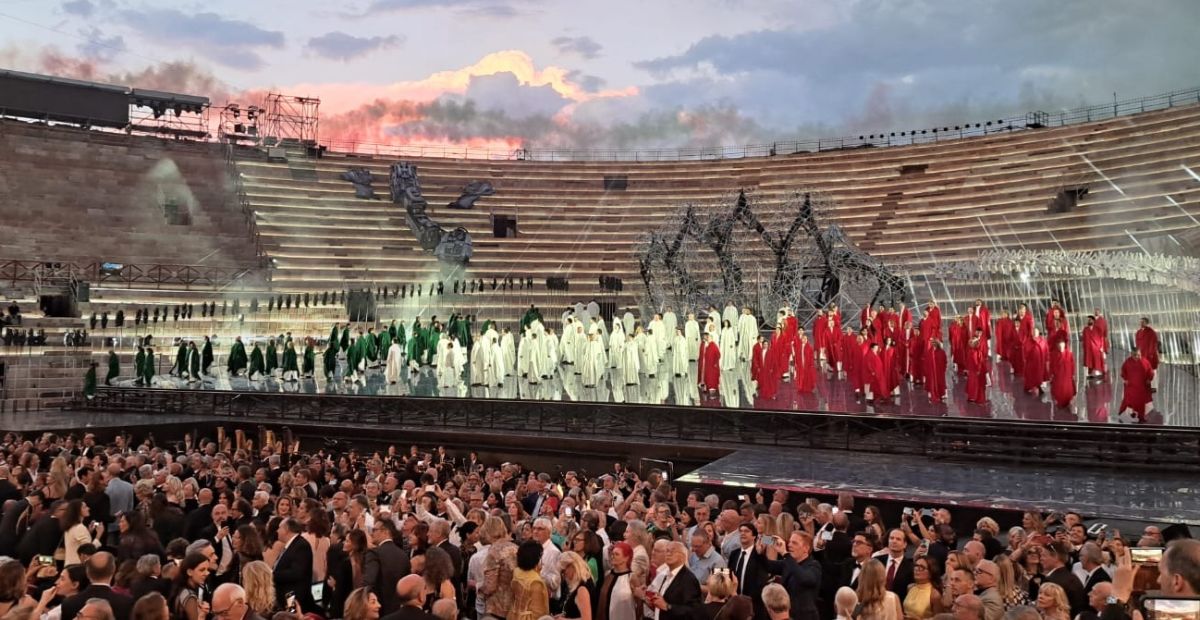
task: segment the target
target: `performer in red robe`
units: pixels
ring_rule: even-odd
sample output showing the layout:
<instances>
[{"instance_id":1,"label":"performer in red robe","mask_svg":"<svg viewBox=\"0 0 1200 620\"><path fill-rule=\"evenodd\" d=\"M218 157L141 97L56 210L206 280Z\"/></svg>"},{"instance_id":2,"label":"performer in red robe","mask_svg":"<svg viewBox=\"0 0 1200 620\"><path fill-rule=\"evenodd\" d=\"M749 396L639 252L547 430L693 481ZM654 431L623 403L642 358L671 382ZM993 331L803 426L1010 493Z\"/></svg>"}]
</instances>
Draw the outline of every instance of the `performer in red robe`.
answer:
<instances>
[{"instance_id":1,"label":"performer in red robe","mask_svg":"<svg viewBox=\"0 0 1200 620\"><path fill-rule=\"evenodd\" d=\"M756 342L752 348L750 375L752 380L760 386L760 394L762 381L761 377L767 352L767 347L763 337L760 335L756 337Z\"/></svg>"},{"instance_id":2,"label":"performer in red robe","mask_svg":"<svg viewBox=\"0 0 1200 620\"><path fill-rule=\"evenodd\" d=\"M699 386L702 392L706 390L710 393L715 393L719 390L720 376L720 353L719 346L712 339L711 334L705 334L700 348L697 373Z\"/></svg>"},{"instance_id":3,"label":"performer in red robe","mask_svg":"<svg viewBox=\"0 0 1200 620\"><path fill-rule=\"evenodd\" d=\"M1051 396L1057 406L1064 408L1069 406L1077 391L1075 376L1076 371L1073 353L1066 346L1066 341L1058 341L1059 352L1057 358L1057 366L1054 370L1051 388Z\"/></svg>"},{"instance_id":4,"label":"performer in red robe","mask_svg":"<svg viewBox=\"0 0 1200 620\"><path fill-rule=\"evenodd\" d=\"M1015 337L1015 330L1013 321L1007 308L1002 311L1001 318L996 321L995 340L995 348L997 360L1003 359L1009 360L1011 356L1012 345L1012 341Z\"/></svg>"},{"instance_id":5,"label":"performer in red robe","mask_svg":"<svg viewBox=\"0 0 1200 620\"><path fill-rule=\"evenodd\" d=\"M826 314L824 309L819 309L813 323L813 338L812 343L817 356L818 360L825 360L827 357L826 346L828 322Z\"/></svg>"},{"instance_id":6,"label":"performer in red robe","mask_svg":"<svg viewBox=\"0 0 1200 620\"><path fill-rule=\"evenodd\" d=\"M890 338L885 341L885 345L882 351L883 368L886 382L885 385L886 391L883 397L890 397L894 395L898 395L902 372L903 357L901 350L893 339Z\"/></svg>"},{"instance_id":7,"label":"performer in red robe","mask_svg":"<svg viewBox=\"0 0 1200 620\"><path fill-rule=\"evenodd\" d=\"M831 316L826 319L827 323L826 332L826 360L828 368L835 373L841 370L842 359L843 361L841 342L841 333L837 326L835 317Z\"/></svg>"},{"instance_id":8,"label":"performer in red robe","mask_svg":"<svg viewBox=\"0 0 1200 620\"><path fill-rule=\"evenodd\" d=\"M880 346L871 342L863 357L863 380L866 399L878 402L887 398L888 394L886 377L882 360L880 356Z\"/></svg>"},{"instance_id":9,"label":"performer in red robe","mask_svg":"<svg viewBox=\"0 0 1200 620\"><path fill-rule=\"evenodd\" d=\"M1121 376L1124 382L1124 394L1118 411L1118 415L1129 409L1137 415L1139 421L1145 422L1147 409L1152 400L1151 385L1155 372L1148 361L1143 357L1140 351L1135 349L1123 364L1121 370Z\"/></svg>"},{"instance_id":10,"label":"performer in red robe","mask_svg":"<svg viewBox=\"0 0 1200 620\"><path fill-rule=\"evenodd\" d=\"M1024 343L1024 378L1023 387L1028 392L1039 390L1042 383L1048 380L1048 348L1038 329L1034 328L1032 337Z\"/></svg>"},{"instance_id":11,"label":"performer in red robe","mask_svg":"<svg viewBox=\"0 0 1200 620\"><path fill-rule=\"evenodd\" d=\"M1107 373L1106 362L1106 354L1104 350L1104 341L1100 331L1097 327L1093 316L1088 316L1087 323L1082 332L1082 341L1084 364L1089 376L1101 376Z\"/></svg>"},{"instance_id":12,"label":"performer in red robe","mask_svg":"<svg viewBox=\"0 0 1200 620\"><path fill-rule=\"evenodd\" d=\"M955 365L956 372L961 375L967 372L966 366L967 360L967 344L969 339L961 317L957 317L950 323L949 332L951 348L951 356Z\"/></svg>"},{"instance_id":13,"label":"performer in red robe","mask_svg":"<svg viewBox=\"0 0 1200 620\"><path fill-rule=\"evenodd\" d=\"M942 341L942 318L940 308L931 300L928 304L928 319L931 324L929 333L931 338ZM924 335L924 320L921 327Z\"/></svg>"},{"instance_id":14,"label":"performer in red robe","mask_svg":"<svg viewBox=\"0 0 1200 620\"><path fill-rule=\"evenodd\" d=\"M908 349L908 339L910 335L910 326L906 325L903 329L898 330L894 339L896 348L897 366L899 374L902 380L911 377L910 369L910 353Z\"/></svg>"},{"instance_id":15,"label":"performer in red robe","mask_svg":"<svg viewBox=\"0 0 1200 620\"><path fill-rule=\"evenodd\" d=\"M1150 318L1143 317L1140 322L1141 326L1135 334L1135 341L1136 347L1141 354L1141 357L1147 361L1152 369L1157 371L1159 363L1159 343L1157 334L1154 329L1150 326Z\"/></svg>"},{"instance_id":16,"label":"performer in red robe","mask_svg":"<svg viewBox=\"0 0 1200 620\"><path fill-rule=\"evenodd\" d=\"M839 336L842 334L842 318L840 310L836 304L830 304L829 316L833 318L834 322L834 328L831 332L831 334L835 334Z\"/></svg>"},{"instance_id":17,"label":"performer in red robe","mask_svg":"<svg viewBox=\"0 0 1200 620\"><path fill-rule=\"evenodd\" d=\"M780 383L781 371L781 352L785 350L783 330L782 325L777 325L769 346L764 357L763 366L760 372L759 389L760 395L766 398L771 399L775 397Z\"/></svg>"},{"instance_id":18,"label":"performer in red robe","mask_svg":"<svg viewBox=\"0 0 1200 620\"><path fill-rule=\"evenodd\" d=\"M991 317L989 309L986 307L981 299L976 299L974 305L976 317L983 323L985 338L991 338Z\"/></svg>"},{"instance_id":19,"label":"performer in red robe","mask_svg":"<svg viewBox=\"0 0 1200 620\"><path fill-rule=\"evenodd\" d=\"M990 369L990 362L986 342L982 337L982 330L978 330L974 338L969 341L967 354L968 378L966 390L968 401L983 404L987 402L987 395L986 391Z\"/></svg>"},{"instance_id":20,"label":"performer in red robe","mask_svg":"<svg viewBox=\"0 0 1200 620\"><path fill-rule=\"evenodd\" d=\"M925 379L924 355L927 347L919 332L910 325L909 330L907 343L908 359L908 372L912 381L916 384L922 384Z\"/></svg>"},{"instance_id":21,"label":"performer in red robe","mask_svg":"<svg viewBox=\"0 0 1200 620\"><path fill-rule=\"evenodd\" d=\"M1056 305L1049 310L1046 320L1046 333L1048 338L1057 331L1063 331L1069 334L1069 325L1064 310L1060 307ZM1057 304L1057 302L1052 303Z\"/></svg>"},{"instance_id":22,"label":"performer in red robe","mask_svg":"<svg viewBox=\"0 0 1200 620\"><path fill-rule=\"evenodd\" d=\"M816 387L816 366L817 362L814 358L814 353L812 345L808 340L807 335L801 332L799 340L795 348L796 386L797 392L804 394L812 393Z\"/></svg>"},{"instance_id":23,"label":"performer in red robe","mask_svg":"<svg viewBox=\"0 0 1200 620\"><path fill-rule=\"evenodd\" d=\"M1069 343L1069 336L1065 326L1065 320L1055 323L1057 330L1053 332L1048 333L1046 339L1049 352L1049 357L1048 359L1050 378L1053 378L1057 368L1061 350L1059 343Z\"/></svg>"},{"instance_id":24,"label":"performer in red robe","mask_svg":"<svg viewBox=\"0 0 1200 620\"><path fill-rule=\"evenodd\" d=\"M899 318L898 325L906 327L912 323L912 315L910 311L902 301L899 305L899 312L898 310Z\"/></svg>"},{"instance_id":25,"label":"performer in red robe","mask_svg":"<svg viewBox=\"0 0 1200 620\"><path fill-rule=\"evenodd\" d=\"M843 368L847 379L856 394L862 393L863 386L862 371L862 348L858 336L848 327L842 341Z\"/></svg>"},{"instance_id":26,"label":"performer in red robe","mask_svg":"<svg viewBox=\"0 0 1200 620\"><path fill-rule=\"evenodd\" d=\"M1103 352L1108 353L1110 349L1109 332L1107 321L1103 315L1100 308L1094 308L1095 325L1103 344Z\"/></svg>"},{"instance_id":27,"label":"performer in red robe","mask_svg":"<svg viewBox=\"0 0 1200 620\"><path fill-rule=\"evenodd\" d=\"M945 399L946 387L947 357L940 341L935 339L929 341L923 355L925 387L931 401L936 402L941 402Z\"/></svg>"}]
</instances>

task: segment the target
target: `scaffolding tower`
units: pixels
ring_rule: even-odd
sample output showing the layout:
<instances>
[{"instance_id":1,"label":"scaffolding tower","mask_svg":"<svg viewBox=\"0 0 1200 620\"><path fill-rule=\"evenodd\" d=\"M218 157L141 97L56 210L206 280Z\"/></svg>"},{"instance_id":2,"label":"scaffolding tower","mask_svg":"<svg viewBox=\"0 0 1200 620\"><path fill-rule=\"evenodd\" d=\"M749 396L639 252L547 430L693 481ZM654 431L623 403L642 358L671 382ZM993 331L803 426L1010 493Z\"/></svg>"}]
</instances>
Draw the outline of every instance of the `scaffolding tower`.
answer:
<instances>
[{"instance_id":1,"label":"scaffolding tower","mask_svg":"<svg viewBox=\"0 0 1200 620\"><path fill-rule=\"evenodd\" d=\"M279 143L286 141L294 141L306 146L315 146L317 142L319 119L318 110L320 103L320 98L294 96L277 93L268 93L263 105L266 115L265 134Z\"/></svg>"}]
</instances>

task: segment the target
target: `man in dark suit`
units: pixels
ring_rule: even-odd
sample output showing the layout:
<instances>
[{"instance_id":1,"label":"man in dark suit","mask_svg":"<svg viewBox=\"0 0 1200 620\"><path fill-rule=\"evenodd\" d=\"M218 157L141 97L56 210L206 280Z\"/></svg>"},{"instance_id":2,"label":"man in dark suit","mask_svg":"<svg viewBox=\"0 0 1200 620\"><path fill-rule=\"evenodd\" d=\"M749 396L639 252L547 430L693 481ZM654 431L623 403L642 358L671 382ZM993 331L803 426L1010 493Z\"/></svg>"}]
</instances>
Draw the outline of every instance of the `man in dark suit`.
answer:
<instances>
[{"instance_id":1,"label":"man in dark suit","mask_svg":"<svg viewBox=\"0 0 1200 620\"><path fill-rule=\"evenodd\" d=\"M792 532L786 544L780 538L772 550L767 550L768 558L765 562L770 573L781 576L781 584L788 591L790 602L790 619L795 620L817 620L819 616L817 605L818 592L822 577L821 565L811 556L813 544L812 536L804 532ZM783 559L773 560L769 558L773 555L780 555Z\"/></svg>"},{"instance_id":2,"label":"man in dark suit","mask_svg":"<svg viewBox=\"0 0 1200 620\"><path fill-rule=\"evenodd\" d=\"M688 551L682 542L669 542L665 564L668 570L656 576L647 592L647 603L658 611L658 620L691 620L702 615L703 595L698 580L687 567Z\"/></svg>"},{"instance_id":3,"label":"man in dark suit","mask_svg":"<svg viewBox=\"0 0 1200 620\"><path fill-rule=\"evenodd\" d=\"M294 595L304 613L321 613L312 596L312 572L313 552L308 542L300 535L305 527L294 518L287 518L279 523L277 540L283 542L284 548L276 560L273 570L273 577L278 608L283 609L289 593Z\"/></svg>"},{"instance_id":4,"label":"man in dark suit","mask_svg":"<svg viewBox=\"0 0 1200 620\"><path fill-rule=\"evenodd\" d=\"M184 526L184 536L188 541L193 541L202 537L202 530L210 526L212 522L211 516L213 508L213 491L208 488L201 488L196 496L198 506L186 515Z\"/></svg>"},{"instance_id":5,"label":"man in dark suit","mask_svg":"<svg viewBox=\"0 0 1200 620\"><path fill-rule=\"evenodd\" d=\"M51 504L49 512L45 512L32 523L26 533L18 541L16 547L17 558L23 563L27 565L38 555L54 555L63 539L63 531L60 525L67 505L65 501L60 500Z\"/></svg>"},{"instance_id":6,"label":"man in dark suit","mask_svg":"<svg viewBox=\"0 0 1200 620\"><path fill-rule=\"evenodd\" d=\"M1084 585L1083 590L1085 597L1089 596L1094 588L1101 583L1112 581L1111 576L1102 568L1103 553L1099 545L1095 542L1089 541L1082 546L1079 551L1080 561L1074 572Z\"/></svg>"},{"instance_id":7,"label":"man in dark suit","mask_svg":"<svg viewBox=\"0 0 1200 620\"><path fill-rule=\"evenodd\" d=\"M750 597L754 606L756 618L765 619L768 615L760 594L770 578L763 555L755 548L758 541L758 531L751 521L738 526L737 532L739 547L730 554L727 564L737 579L738 594Z\"/></svg>"},{"instance_id":8,"label":"man in dark suit","mask_svg":"<svg viewBox=\"0 0 1200 620\"><path fill-rule=\"evenodd\" d=\"M454 574L451 578L452 581L457 582L462 574L463 568L462 551L448 540L450 532L450 523L444 519L439 518L430 523L428 534L428 540L430 545L439 547L449 555L454 569Z\"/></svg>"},{"instance_id":9,"label":"man in dark suit","mask_svg":"<svg viewBox=\"0 0 1200 620\"><path fill-rule=\"evenodd\" d=\"M393 591L393 595L400 603L400 607L394 612L382 617L382 620L436 620L435 616L422 610L426 600L425 585L424 579L418 575L408 575L398 581Z\"/></svg>"},{"instance_id":10,"label":"man in dark suit","mask_svg":"<svg viewBox=\"0 0 1200 620\"><path fill-rule=\"evenodd\" d=\"M392 520L381 518L375 522L372 534L375 547L366 553L363 571L364 582L376 592L381 606L381 615L387 615L398 611L403 603L397 595L397 583L411 572L409 556L395 542L399 536Z\"/></svg>"},{"instance_id":11,"label":"man in dark suit","mask_svg":"<svg viewBox=\"0 0 1200 620\"><path fill-rule=\"evenodd\" d=\"M903 600L907 594L908 588L914 581L912 560L905 557L907 546L907 537L901 529L892 529L888 535L886 551L875 556L876 560L884 564L885 570L885 587Z\"/></svg>"},{"instance_id":12,"label":"man in dark suit","mask_svg":"<svg viewBox=\"0 0 1200 620\"><path fill-rule=\"evenodd\" d=\"M1066 564L1069 557L1069 549L1065 543L1056 541L1047 547L1042 554L1042 567L1045 572L1042 583L1054 583L1062 587L1066 593L1071 609L1071 618L1087 610L1087 601L1084 595L1083 585Z\"/></svg>"},{"instance_id":13,"label":"man in dark suit","mask_svg":"<svg viewBox=\"0 0 1200 620\"><path fill-rule=\"evenodd\" d=\"M89 586L64 600L61 606L61 620L74 620L89 599L98 598L107 601L111 607L115 618L126 619L130 617L134 601L128 596L114 592L111 587L111 582L116 570L116 560L109 552L98 552L89 558L85 566L85 572L90 582Z\"/></svg>"}]
</instances>

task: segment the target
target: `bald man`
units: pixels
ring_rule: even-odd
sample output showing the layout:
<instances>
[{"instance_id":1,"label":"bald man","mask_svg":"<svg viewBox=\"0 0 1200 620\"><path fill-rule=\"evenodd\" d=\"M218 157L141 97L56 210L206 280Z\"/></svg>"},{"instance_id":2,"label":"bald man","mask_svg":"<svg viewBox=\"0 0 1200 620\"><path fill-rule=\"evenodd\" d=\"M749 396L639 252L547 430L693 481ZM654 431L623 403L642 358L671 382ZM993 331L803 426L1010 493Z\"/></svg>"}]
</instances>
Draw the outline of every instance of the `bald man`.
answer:
<instances>
[{"instance_id":1,"label":"bald man","mask_svg":"<svg viewBox=\"0 0 1200 620\"><path fill-rule=\"evenodd\" d=\"M972 594L961 595L954 599L952 609L955 620L983 620L984 614L983 604L979 597Z\"/></svg>"},{"instance_id":2,"label":"bald man","mask_svg":"<svg viewBox=\"0 0 1200 620\"><path fill-rule=\"evenodd\" d=\"M212 616L224 620L262 620L262 618L250 610L246 602L246 595L244 589L236 583L224 583L215 589L210 606Z\"/></svg>"},{"instance_id":3,"label":"bald man","mask_svg":"<svg viewBox=\"0 0 1200 620\"><path fill-rule=\"evenodd\" d=\"M381 620L436 620L437 617L422 610L426 600L425 591L425 581L420 575L410 574L400 579L396 586L397 597L401 604L400 610L386 616Z\"/></svg>"}]
</instances>

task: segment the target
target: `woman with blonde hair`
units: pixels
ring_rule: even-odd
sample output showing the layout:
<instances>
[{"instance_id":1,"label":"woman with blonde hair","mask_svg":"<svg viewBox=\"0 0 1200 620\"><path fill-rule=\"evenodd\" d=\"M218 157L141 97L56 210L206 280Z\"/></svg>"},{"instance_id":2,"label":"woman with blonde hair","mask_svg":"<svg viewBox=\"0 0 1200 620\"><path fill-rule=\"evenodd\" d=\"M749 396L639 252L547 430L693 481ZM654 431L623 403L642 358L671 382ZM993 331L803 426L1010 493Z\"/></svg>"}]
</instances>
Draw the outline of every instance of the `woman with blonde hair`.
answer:
<instances>
[{"instance_id":1,"label":"woman with blonde hair","mask_svg":"<svg viewBox=\"0 0 1200 620\"><path fill-rule=\"evenodd\" d=\"M729 568L715 568L706 583L707 595L703 609L705 615L701 617L707 620L751 620L754 614L753 603L749 597L737 594L737 578Z\"/></svg>"},{"instance_id":2,"label":"woman with blonde hair","mask_svg":"<svg viewBox=\"0 0 1200 620\"><path fill-rule=\"evenodd\" d=\"M561 618L572 619L593 620L593 602L597 600L597 586L592 577L592 573L588 564L581 555L572 551L565 551L559 556L558 568L561 574L561 595L559 608L563 609Z\"/></svg>"},{"instance_id":3,"label":"woman with blonde hair","mask_svg":"<svg viewBox=\"0 0 1200 620\"><path fill-rule=\"evenodd\" d=\"M973 571L973 567L970 566L970 561L964 553L960 551L950 551L945 562L943 573L945 577L943 581L942 594L941 600L946 601L951 605L955 597L951 591L949 577L956 570L961 567Z\"/></svg>"},{"instance_id":4,"label":"woman with blonde hair","mask_svg":"<svg viewBox=\"0 0 1200 620\"><path fill-rule=\"evenodd\" d=\"M892 592L888 591L885 586L886 580L883 562L866 562L861 569L856 593L861 607L861 613L859 617L872 620L900 620L904 617L902 607L898 596Z\"/></svg>"},{"instance_id":5,"label":"woman with blonde hair","mask_svg":"<svg viewBox=\"0 0 1200 620\"><path fill-rule=\"evenodd\" d=\"M45 486L43 493L45 497L46 503L55 500L63 499L71 484L72 474L70 467L66 459L60 456L55 458L51 463Z\"/></svg>"},{"instance_id":6,"label":"woman with blonde hair","mask_svg":"<svg viewBox=\"0 0 1200 620\"><path fill-rule=\"evenodd\" d=\"M1070 608L1065 591L1060 585L1048 582L1041 585L1036 601L1036 606L1045 620L1070 620Z\"/></svg>"},{"instance_id":7,"label":"woman with blonde hair","mask_svg":"<svg viewBox=\"0 0 1200 620\"><path fill-rule=\"evenodd\" d=\"M370 587L363 587L353 590L347 598L343 616L344 620L379 620L381 607L377 597Z\"/></svg>"},{"instance_id":8,"label":"woman with blonde hair","mask_svg":"<svg viewBox=\"0 0 1200 620\"><path fill-rule=\"evenodd\" d=\"M855 610L859 602L857 593L852 589L843 585L837 590L834 601L837 620L850 620L855 617Z\"/></svg>"},{"instance_id":9,"label":"woman with blonde hair","mask_svg":"<svg viewBox=\"0 0 1200 620\"><path fill-rule=\"evenodd\" d=\"M1002 598L1006 610L1018 606L1027 605L1029 601L1027 591L1021 585L1017 577L1015 565L1006 554L997 555L994 561L998 568L997 589Z\"/></svg>"},{"instance_id":10,"label":"woman with blonde hair","mask_svg":"<svg viewBox=\"0 0 1200 620\"><path fill-rule=\"evenodd\" d=\"M246 593L246 603L253 612L265 618L269 618L274 614L276 597L273 581L273 573L271 569L265 562L255 561L249 563L242 568L242 584Z\"/></svg>"},{"instance_id":11,"label":"woman with blonde hair","mask_svg":"<svg viewBox=\"0 0 1200 620\"><path fill-rule=\"evenodd\" d=\"M781 538L787 539L796 528L795 519L789 512L782 512L775 520L775 528Z\"/></svg>"}]
</instances>

